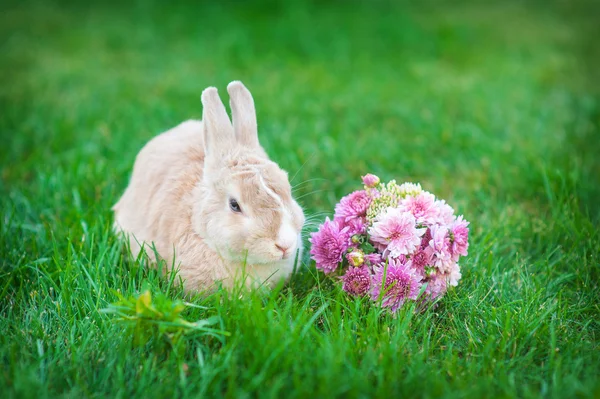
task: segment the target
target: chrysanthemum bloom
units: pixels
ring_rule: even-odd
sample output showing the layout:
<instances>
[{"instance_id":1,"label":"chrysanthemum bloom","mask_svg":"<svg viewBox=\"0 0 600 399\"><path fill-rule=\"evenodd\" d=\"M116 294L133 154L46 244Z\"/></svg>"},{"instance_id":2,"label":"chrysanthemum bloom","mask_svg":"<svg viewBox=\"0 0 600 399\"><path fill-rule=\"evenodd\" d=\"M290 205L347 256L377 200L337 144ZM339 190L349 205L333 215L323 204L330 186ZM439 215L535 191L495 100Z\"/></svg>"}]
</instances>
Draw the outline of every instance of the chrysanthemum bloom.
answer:
<instances>
[{"instance_id":1,"label":"chrysanthemum bloom","mask_svg":"<svg viewBox=\"0 0 600 399\"><path fill-rule=\"evenodd\" d=\"M452 286L456 286L458 285L458 281L460 280L462 276L460 272L460 268L458 264L459 263L454 263L451 268L448 277L448 284Z\"/></svg>"},{"instance_id":2,"label":"chrysanthemum bloom","mask_svg":"<svg viewBox=\"0 0 600 399\"><path fill-rule=\"evenodd\" d=\"M351 236L356 235L363 235L366 233L367 227L364 217L359 217L353 218L347 221L343 221L340 219L337 221L344 227L349 227L349 232Z\"/></svg>"},{"instance_id":3,"label":"chrysanthemum bloom","mask_svg":"<svg viewBox=\"0 0 600 399\"><path fill-rule=\"evenodd\" d=\"M398 257L400 255L406 255L414 251L420 245L422 236L426 230L425 228L416 228L416 221L413 215L396 208L390 208L379 220L375 222L369 230L369 234L372 241L380 250L384 251L384 256Z\"/></svg>"},{"instance_id":4,"label":"chrysanthemum bloom","mask_svg":"<svg viewBox=\"0 0 600 399\"><path fill-rule=\"evenodd\" d=\"M362 176L362 178L363 184L368 188L373 188L380 183L380 180L378 176L372 174L368 174L364 176Z\"/></svg>"},{"instance_id":5,"label":"chrysanthemum bloom","mask_svg":"<svg viewBox=\"0 0 600 399\"><path fill-rule=\"evenodd\" d=\"M427 285L424 293L432 300L434 300L439 297L444 295L447 290L447 277L438 271L432 275L428 277L426 281Z\"/></svg>"},{"instance_id":6,"label":"chrysanthemum bloom","mask_svg":"<svg viewBox=\"0 0 600 399\"><path fill-rule=\"evenodd\" d=\"M432 262L432 257L430 252L425 250L419 249L410 257L411 265L419 275L424 276L425 274L425 267L430 265Z\"/></svg>"},{"instance_id":7,"label":"chrysanthemum bloom","mask_svg":"<svg viewBox=\"0 0 600 399\"><path fill-rule=\"evenodd\" d=\"M424 191L414 196L408 196L401 201L398 208L411 213L419 224L430 225L434 224L437 220L439 214L439 210L435 203L435 196L428 192Z\"/></svg>"},{"instance_id":8,"label":"chrysanthemum bloom","mask_svg":"<svg viewBox=\"0 0 600 399\"><path fill-rule=\"evenodd\" d=\"M469 222L465 221L461 214L454 222L451 227L452 238L451 241L451 247L452 257L454 261L458 260L459 256L466 256L468 253L468 241L469 227L468 229Z\"/></svg>"},{"instance_id":9,"label":"chrysanthemum bloom","mask_svg":"<svg viewBox=\"0 0 600 399\"><path fill-rule=\"evenodd\" d=\"M403 265L407 264L408 260L408 258L406 255L402 254L392 258L394 260L395 260L397 265Z\"/></svg>"},{"instance_id":10,"label":"chrysanthemum bloom","mask_svg":"<svg viewBox=\"0 0 600 399\"><path fill-rule=\"evenodd\" d=\"M436 200L435 205L437 208L437 224L450 225L454 222L454 209L443 200Z\"/></svg>"},{"instance_id":11,"label":"chrysanthemum bloom","mask_svg":"<svg viewBox=\"0 0 600 399\"><path fill-rule=\"evenodd\" d=\"M311 246L310 254L316 263L316 267L322 270L326 273L330 273L336 270L344 254L350 246L350 237L348 227L341 228L339 224L335 221L330 221L328 217L325 222L321 227L318 232L312 233L310 240Z\"/></svg>"},{"instance_id":12,"label":"chrysanthemum bloom","mask_svg":"<svg viewBox=\"0 0 600 399\"><path fill-rule=\"evenodd\" d=\"M350 252L346 254L346 258L351 266L358 267L362 265L363 265L365 259L364 258L364 253L359 249L355 249Z\"/></svg>"},{"instance_id":13,"label":"chrysanthemum bloom","mask_svg":"<svg viewBox=\"0 0 600 399\"><path fill-rule=\"evenodd\" d=\"M420 248L423 249L429 247L430 242L432 238L431 232L430 228L427 228L427 229L423 236L422 236Z\"/></svg>"},{"instance_id":14,"label":"chrysanthemum bloom","mask_svg":"<svg viewBox=\"0 0 600 399\"><path fill-rule=\"evenodd\" d=\"M439 269L443 274L449 271L453 263L450 248L450 238L448 232L448 228L444 226L435 225L431 227L432 238L430 241L429 247L424 250L427 251L433 256L433 265Z\"/></svg>"},{"instance_id":15,"label":"chrysanthemum bloom","mask_svg":"<svg viewBox=\"0 0 600 399\"><path fill-rule=\"evenodd\" d=\"M393 313L408 300L416 300L421 286L420 279L412 269L393 260L390 260L387 267L383 266L376 268L373 278L371 294L372 300L379 302L380 300L383 307L389 307Z\"/></svg>"},{"instance_id":16,"label":"chrysanthemum bloom","mask_svg":"<svg viewBox=\"0 0 600 399\"><path fill-rule=\"evenodd\" d=\"M366 263L372 266L380 265L383 261L381 254L377 253L372 253L370 254L365 255L365 259Z\"/></svg>"},{"instance_id":17,"label":"chrysanthemum bloom","mask_svg":"<svg viewBox=\"0 0 600 399\"><path fill-rule=\"evenodd\" d=\"M371 197L363 190L359 190L343 197L336 206L334 220L346 222L356 218L362 218L366 216L367 210L371 201Z\"/></svg>"},{"instance_id":18,"label":"chrysanthemum bloom","mask_svg":"<svg viewBox=\"0 0 600 399\"><path fill-rule=\"evenodd\" d=\"M349 267L346 273L342 278L343 284L342 289L348 293L355 296L361 296L366 294L370 291L371 285L371 275L369 269L365 266L361 267Z\"/></svg>"}]
</instances>

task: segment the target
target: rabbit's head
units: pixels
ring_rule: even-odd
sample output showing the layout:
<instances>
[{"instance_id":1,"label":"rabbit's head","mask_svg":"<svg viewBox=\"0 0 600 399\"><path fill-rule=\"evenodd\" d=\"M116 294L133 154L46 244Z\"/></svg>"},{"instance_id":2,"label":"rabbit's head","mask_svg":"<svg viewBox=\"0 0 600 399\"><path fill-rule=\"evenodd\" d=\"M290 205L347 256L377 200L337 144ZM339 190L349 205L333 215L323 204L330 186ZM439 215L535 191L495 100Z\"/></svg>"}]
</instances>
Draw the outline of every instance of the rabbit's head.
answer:
<instances>
[{"instance_id":1,"label":"rabbit's head","mask_svg":"<svg viewBox=\"0 0 600 399\"><path fill-rule=\"evenodd\" d=\"M194 228L210 247L224 258L254 264L273 263L295 257L301 242L300 234L304 221L303 211L293 198L287 173L269 159L259 143L254 102L250 93L240 81L233 81L228 86L233 123L232 124L215 88L209 87L202 92L205 158L203 178L198 188L197 202L193 217Z\"/></svg>"}]
</instances>

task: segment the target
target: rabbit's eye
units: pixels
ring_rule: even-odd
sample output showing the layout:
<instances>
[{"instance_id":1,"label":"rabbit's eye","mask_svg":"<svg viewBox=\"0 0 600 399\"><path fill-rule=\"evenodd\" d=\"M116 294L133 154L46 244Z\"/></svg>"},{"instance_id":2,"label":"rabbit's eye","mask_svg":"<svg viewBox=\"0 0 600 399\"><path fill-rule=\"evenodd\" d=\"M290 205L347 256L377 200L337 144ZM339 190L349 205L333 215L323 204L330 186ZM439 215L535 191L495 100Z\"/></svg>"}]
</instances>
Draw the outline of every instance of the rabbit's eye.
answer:
<instances>
[{"instance_id":1,"label":"rabbit's eye","mask_svg":"<svg viewBox=\"0 0 600 399\"><path fill-rule=\"evenodd\" d=\"M241 213L241 209L238 203L235 199L230 199L229 202L230 208L233 212L240 213Z\"/></svg>"}]
</instances>

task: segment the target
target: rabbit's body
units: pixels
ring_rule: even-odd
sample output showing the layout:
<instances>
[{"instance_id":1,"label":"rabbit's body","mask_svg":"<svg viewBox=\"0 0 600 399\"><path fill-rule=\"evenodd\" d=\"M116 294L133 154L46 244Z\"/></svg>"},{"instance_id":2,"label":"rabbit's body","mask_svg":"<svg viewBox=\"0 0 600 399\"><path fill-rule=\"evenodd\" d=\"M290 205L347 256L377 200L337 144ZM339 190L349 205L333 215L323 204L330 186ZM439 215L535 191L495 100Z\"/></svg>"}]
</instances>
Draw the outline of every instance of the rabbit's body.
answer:
<instances>
[{"instance_id":1,"label":"rabbit's body","mask_svg":"<svg viewBox=\"0 0 600 399\"><path fill-rule=\"evenodd\" d=\"M174 264L183 280L186 289L200 289L209 287L219 280L228 288L244 276L246 285L271 284L289 276L294 269L297 253L302 251L300 232L304 219L300 208L291 197L286 175L272 162L268 160L257 139L253 143L251 127L247 137L243 126L236 126L236 137L232 139L233 130L225 125L221 109L217 109L217 115L209 113L219 105L215 103L216 90L203 92L204 122L191 120L157 136L147 143L137 156L130 183L122 197L113 208L115 215L115 228L126 234L133 255L137 256L142 249L154 261L156 251L169 267ZM244 122L241 107L250 95L240 82L233 83L232 106L234 117ZM234 98L238 99L241 104L234 104Z\"/></svg>"}]
</instances>

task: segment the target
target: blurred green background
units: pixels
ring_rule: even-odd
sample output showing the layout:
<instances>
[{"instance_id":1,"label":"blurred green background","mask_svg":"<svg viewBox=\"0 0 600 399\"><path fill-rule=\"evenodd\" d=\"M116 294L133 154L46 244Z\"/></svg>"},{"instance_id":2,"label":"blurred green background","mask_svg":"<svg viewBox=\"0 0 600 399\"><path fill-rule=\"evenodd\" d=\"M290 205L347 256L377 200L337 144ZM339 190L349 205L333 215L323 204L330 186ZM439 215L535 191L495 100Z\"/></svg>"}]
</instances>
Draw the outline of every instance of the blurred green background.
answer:
<instances>
[{"instance_id":1,"label":"blurred green background","mask_svg":"<svg viewBox=\"0 0 600 399\"><path fill-rule=\"evenodd\" d=\"M572 157L568 150L577 151L579 159L598 149L589 132L567 132L565 127L596 117L594 67L598 51L593 38L598 29L594 3L562 2L541 6L507 2L495 4L465 2L410 4L387 1L341 2L153 2L143 1L128 3L36 2L5 5L2 17L2 74L3 128L8 150L3 152L4 174L16 180L21 165L30 170L27 159L58 167L86 161L114 175L93 180L95 187L122 188L134 155L150 137L186 119L201 116L199 93L210 84L223 89L230 80L243 79L256 98L262 143L273 158L292 173L307 162L298 179L324 178L330 183L318 185L341 193L355 184L351 180L368 170L401 180L407 178L431 184L447 196L468 187L496 191L502 196L541 189L541 182L523 170L538 169ZM337 196L317 195L307 207L323 207Z\"/></svg>"},{"instance_id":2,"label":"blurred green background","mask_svg":"<svg viewBox=\"0 0 600 399\"><path fill-rule=\"evenodd\" d=\"M0 258L1 327L0 388L15 396L173 395L362 396L401 394L424 396L593 396L598 394L598 286L600 194L600 8L597 1L503 2L296 1L130 2L8 1L0 4L0 204L2 211ZM310 218L307 233L322 221L342 195L358 187L360 176L371 171L384 179L413 180L448 201L471 222L471 253L463 265L463 282L433 314L413 322L407 315L380 323L375 309L351 312L335 288L324 290L311 271L293 281L291 292L223 302L221 296L196 299L213 310L189 316L218 315L233 338L221 344L199 341L209 366L192 366L188 382L182 382L178 361L159 363L147 353L122 352L122 331L97 311L115 300L112 289L134 294L147 279L176 298L184 296L128 262L110 231L110 208L126 186L136 153L151 137L189 118L201 118L200 92L207 86L217 86L226 102L226 83L241 79L253 93L258 113L260 141L271 157L293 176L294 193ZM306 329L296 335L285 328L288 319L305 315ZM286 350L299 353L294 359L282 360L267 345L284 342ZM331 306L315 320L310 313L323 304ZM199 364L197 352L187 353L186 364ZM402 362L391 355L403 351Z\"/></svg>"}]
</instances>

